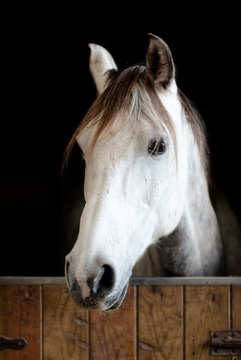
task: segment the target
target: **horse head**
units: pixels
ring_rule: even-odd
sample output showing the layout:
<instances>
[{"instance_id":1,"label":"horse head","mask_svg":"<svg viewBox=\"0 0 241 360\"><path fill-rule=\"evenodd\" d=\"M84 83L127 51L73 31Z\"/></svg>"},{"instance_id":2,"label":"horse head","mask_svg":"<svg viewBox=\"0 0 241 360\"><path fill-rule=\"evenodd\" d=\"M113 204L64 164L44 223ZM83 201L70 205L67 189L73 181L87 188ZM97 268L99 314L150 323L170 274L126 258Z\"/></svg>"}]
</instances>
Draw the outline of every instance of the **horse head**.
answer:
<instances>
[{"instance_id":1,"label":"horse head","mask_svg":"<svg viewBox=\"0 0 241 360\"><path fill-rule=\"evenodd\" d=\"M145 65L136 65L119 72L115 62L107 50L97 44L90 44L90 69L98 91L98 96L74 134L71 144L76 140L82 151L86 165L84 189L85 206L80 219L79 232L75 245L66 258L66 277L68 286L73 298L78 305L87 309L109 310L117 308L121 303L126 293L130 277L135 265L150 246L173 231L179 222L183 212L186 183L186 146L187 130L183 126L184 114L179 99L175 78L175 67L170 49L164 41L151 34L147 51Z\"/></svg>"}]
</instances>

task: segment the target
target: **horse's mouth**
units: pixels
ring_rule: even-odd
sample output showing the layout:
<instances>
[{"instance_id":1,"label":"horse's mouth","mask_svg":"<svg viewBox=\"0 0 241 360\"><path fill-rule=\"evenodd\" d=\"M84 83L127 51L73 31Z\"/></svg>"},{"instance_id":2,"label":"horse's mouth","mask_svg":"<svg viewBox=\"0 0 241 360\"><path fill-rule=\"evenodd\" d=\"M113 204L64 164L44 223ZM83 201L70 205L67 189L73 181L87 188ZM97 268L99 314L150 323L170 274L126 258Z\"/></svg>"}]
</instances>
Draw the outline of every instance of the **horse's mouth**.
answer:
<instances>
[{"instance_id":1,"label":"horse's mouth","mask_svg":"<svg viewBox=\"0 0 241 360\"><path fill-rule=\"evenodd\" d=\"M127 292L128 286L128 282L123 289L120 295L117 299L115 297L115 300L110 307L108 307L105 311L115 310L119 308L123 301Z\"/></svg>"},{"instance_id":2,"label":"horse's mouth","mask_svg":"<svg viewBox=\"0 0 241 360\"><path fill-rule=\"evenodd\" d=\"M125 297L128 287L129 283L127 282L122 291L116 296L106 300L106 302L102 295L99 297L94 295L92 291L91 292L90 296L89 296L83 300L81 296L79 291L75 292L74 291L70 289L70 293L75 304L79 307L83 308L87 310L92 310L109 311L118 309L122 303Z\"/></svg>"}]
</instances>

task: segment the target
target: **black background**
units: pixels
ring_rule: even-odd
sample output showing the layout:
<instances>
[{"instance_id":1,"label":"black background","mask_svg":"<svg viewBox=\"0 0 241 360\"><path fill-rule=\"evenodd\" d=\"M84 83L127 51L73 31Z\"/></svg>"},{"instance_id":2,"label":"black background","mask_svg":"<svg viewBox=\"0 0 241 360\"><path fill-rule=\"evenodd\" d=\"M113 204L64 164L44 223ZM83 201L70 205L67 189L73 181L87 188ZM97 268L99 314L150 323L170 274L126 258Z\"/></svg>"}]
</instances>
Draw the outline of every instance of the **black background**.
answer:
<instances>
[{"instance_id":1,"label":"black background","mask_svg":"<svg viewBox=\"0 0 241 360\"><path fill-rule=\"evenodd\" d=\"M62 178L60 172L63 152L75 128L95 98L96 91L88 69L89 49L87 45L91 42L97 43L107 48L113 56L120 69L144 60L148 42L147 33L151 32L163 38L170 45L177 68L177 82L179 87L194 103L202 115L206 124L211 151L211 159L214 179L223 188L237 215L241 221L240 190L240 94L239 74L240 70L240 54L239 25L236 17L238 10L231 7L204 8L196 4L195 8L185 7L180 10L173 7L169 10L150 8L132 10L116 7L111 14L85 11L59 12L38 8L34 9L22 8L7 9L1 12L1 141L0 216L1 220L0 275L63 275L63 253L67 251L62 243L61 216L63 200L71 187L83 180L83 168L80 164L80 155L76 146L71 156L69 167Z\"/></svg>"}]
</instances>

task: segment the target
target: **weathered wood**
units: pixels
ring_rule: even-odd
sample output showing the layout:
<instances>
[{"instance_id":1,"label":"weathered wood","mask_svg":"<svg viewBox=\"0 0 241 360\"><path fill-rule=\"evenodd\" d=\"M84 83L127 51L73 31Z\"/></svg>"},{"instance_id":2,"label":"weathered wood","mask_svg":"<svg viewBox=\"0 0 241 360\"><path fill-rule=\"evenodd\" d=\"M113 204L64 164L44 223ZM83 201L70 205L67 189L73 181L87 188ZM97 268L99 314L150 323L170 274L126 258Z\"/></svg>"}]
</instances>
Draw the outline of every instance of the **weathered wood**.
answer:
<instances>
[{"instance_id":1,"label":"weathered wood","mask_svg":"<svg viewBox=\"0 0 241 360\"><path fill-rule=\"evenodd\" d=\"M43 288L43 355L44 360L67 360L65 359L77 360L81 359L86 360L88 359L89 350L88 327L88 311L80 310L73 304L66 286L56 285L57 286L45 285Z\"/></svg>"},{"instance_id":2,"label":"weathered wood","mask_svg":"<svg viewBox=\"0 0 241 360\"><path fill-rule=\"evenodd\" d=\"M138 290L138 359L142 360L172 360L183 359L183 286L140 286Z\"/></svg>"},{"instance_id":3,"label":"weathered wood","mask_svg":"<svg viewBox=\"0 0 241 360\"><path fill-rule=\"evenodd\" d=\"M186 360L195 360L193 359L204 360L210 359L217 360L223 360L223 356L210 356L210 330L215 329L230 329L230 295L229 286L187 286L185 289L185 350Z\"/></svg>"},{"instance_id":4,"label":"weathered wood","mask_svg":"<svg viewBox=\"0 0 241 360\"><path fill-rule=\"evenodd\" d=\"M81 311L73 303L65 285L43 285L42 290L43 298L41 307L41 285L0 285L0 336L25 338L29 344L22 350L8 350L0 351L0 360L61 360L65 359L82 360L122 359L129 360L196 360L223 360L224 356L210 356L210 329L218 329L241 328L241 285L222 285L178 286L171 285L155 286L130 286L125 301L119 310L107 313ZM43 324L43 348L42 337L41 320ZM230 360L234 357L224 357Z\"/></svg>"},{"instance_id":5,"label":"weathered wood","mask_svg":"<svg viewBox=\"0 0 241 360\"><path fill-rule=\"evenodd\" d=\"M41 292L40 286L28 285L4 285L0 287L0 335L11 338L22 337L27 340L28 344L23 350L4 350L0 351L0 360L38 360L42 359L41 354Z\"/></svg>"},{"instance_id":6,"label":"weathered wood","mask_svg":"<svg viewBox=\"0 0 241 360\"><path fill-rule=\"evenodd\" d=\"M241 286L232 286L232 328L241 328Z\"/></svg>"},{"instance_id":7,"label":"weathered wood","mask_svg":"<svg viewBox=\"0 0 241 360\"><path fill-rule=\"evenodd\" d=\"M136 304L135 290L136 290L134 286L130 286L128 290L127 295L120 309L116 310L112 312L104 313L93 311L90 312L90 345L91 343L90 356L90 360L105 360L109 359L114 360L132 360L136 359L135 351L136 353L136 325L135 302Z\"/></svg>"},{"instance_id":8,"label":"weathered wood","mask_svg":"<svg viewBox=\"0 0 241 360\"><path fill-rule=\"evenodd\" d=\"M232 288L231 295L232 293L231 302L232 307L231 310L231 327L234 329L241 329L241 287L240 285L238 286L232 286ZM240 354L239 356L236 356L236 360L241 359L241 358ZM235 359L235 356L234 356L230 359Z\"/></svg>"}]
</instances>

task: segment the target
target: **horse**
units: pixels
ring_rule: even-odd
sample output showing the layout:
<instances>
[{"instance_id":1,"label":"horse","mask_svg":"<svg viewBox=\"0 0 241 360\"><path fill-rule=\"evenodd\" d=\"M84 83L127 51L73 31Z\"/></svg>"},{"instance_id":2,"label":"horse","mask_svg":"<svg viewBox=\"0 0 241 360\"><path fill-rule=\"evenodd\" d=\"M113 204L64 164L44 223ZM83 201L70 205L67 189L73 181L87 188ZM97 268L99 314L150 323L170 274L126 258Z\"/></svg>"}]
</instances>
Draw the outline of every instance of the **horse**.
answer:
<instances>
[{"instance_id":1,"label":"horse","mask_svg":"<svg viewBox=\"0 0 241 360\"><path fill-rule=\"evenodd\" d=\"M100 45L90 43L90 70L97 88L98 96L75 131L66 149L64 158L66 163L75 143L79 145L85 162L84 199L85 203L80 219L77 239L70 253L66 256L65 269L66 282L74 302L83 309L106 311L116 309L120 306L126 294L130 276L208 276L241 274L241 231L237 220L226 199L220 191L215 192L210 176L208 148L203 120L191 103L176 85L175 67L171 51L165 41L153 34L149 34L149 41L144 62L119 71L111 54Z\"/></svg>"}]
</instances>

